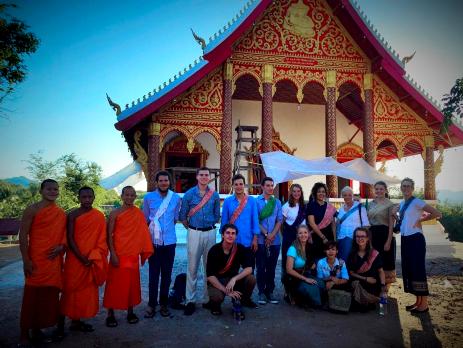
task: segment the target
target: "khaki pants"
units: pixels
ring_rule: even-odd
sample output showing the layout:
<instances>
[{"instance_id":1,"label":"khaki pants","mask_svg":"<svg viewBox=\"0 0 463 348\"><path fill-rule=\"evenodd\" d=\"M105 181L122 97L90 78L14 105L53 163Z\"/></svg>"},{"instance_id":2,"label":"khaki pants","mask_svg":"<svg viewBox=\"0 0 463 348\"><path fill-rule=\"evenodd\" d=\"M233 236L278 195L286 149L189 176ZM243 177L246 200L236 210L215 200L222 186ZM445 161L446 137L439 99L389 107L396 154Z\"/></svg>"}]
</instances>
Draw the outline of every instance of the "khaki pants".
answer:
<instances>
[{"instance_id":1,"label":"khaki pants","mask_svg":"<svg viewBox=\"0 0 463 348\"><path fill-rule=\"evenodd\" d=\"M195 303L196 301L197 273L201 258L202 257L204 280L203 302L207 302L206 269L207 256L211 247L216 244L216 230L215 228L209 231L200 231L188 228L187 243L188 267L187 272L186 295L186 303L192 302Z\"/></svg>"},{"instance_id":2,"label":"khaki pants","mask_svg":"<svg viewBox=\"0 0 463 348\"><path fill-rule=\"evenodd\" d=\"M237 281L234 287L234 290L241 292L242 296L241 301L245 300L246 301L250 299L256 284L256 278L251 274ZM208 283L207 289L208 291L210 301L215 305L219 305L223 302L225 297L225 293ZM231 278L218 278L219 282L224 286L228 283Z\"/></svg>"}]
</instances>

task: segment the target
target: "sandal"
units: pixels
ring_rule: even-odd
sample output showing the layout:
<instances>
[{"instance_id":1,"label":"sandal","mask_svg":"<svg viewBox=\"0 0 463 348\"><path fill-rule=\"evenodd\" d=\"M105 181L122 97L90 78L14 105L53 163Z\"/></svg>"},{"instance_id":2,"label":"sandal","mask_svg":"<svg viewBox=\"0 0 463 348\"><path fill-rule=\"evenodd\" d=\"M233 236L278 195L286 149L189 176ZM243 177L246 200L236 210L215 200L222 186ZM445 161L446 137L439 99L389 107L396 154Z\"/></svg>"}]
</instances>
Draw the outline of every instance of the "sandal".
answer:
<instances>
[{"instance_id":1,"label":"sandal","mask_svg":"<svg viewBox=\"0 0 463 348\"><path fill-rule=\"evenodd\" d=\"M156 313L155 309L154 309L150 307L145 310L144 318L152 318L154 317ZM161 310L162 312L162 309Z\"/></svg>"},{"instance_id":2,"label":"sandal","mask_svg":"<svg viewBox=\"0 0 463 348\"><path fill-rule=\"evenodd\" d=\"M95 331L94 330L93 326L89 324L80 321L74 324L71 324L70 328L69 326L70 331L90 332L91 332Z\"/></svg>"},{"instance_id":3,"label":"sandal","mask_svg":"<svg viewBox=\"0 0 463 348\"><path fill-rule=\"evenodd\" d=\"M116 316L108 316L106 319L106 326L109 327L117 327L118 325L118 323L115 317Z\"/></svg>"},{"instance_id":4,"label":"sandal","mask_svg":"<svg viewBox=\"0 0 463 348\"><path fill-rule=\"evenodd\" d=\"M213 308L215 309L211 309L211 314L215 316L218 316L222 314L222 310L219 308Z\"/></svg>"},{"instance_id":5,"label":"sandal","mask_svg":"<svg viewBox=\"0 0 463 348\"><path fill-rule=\"evenodd\" d=\"M169 317L171 313L170 312L168 309L168 307L164 305L165 306L161 306L160 313L162 317Z\"/></svg>"},{"instance_id":6,"label":"sandal","mask_svg":"<svg viewBox=\"0 0 463 348\"><path fill-rule=\"evenodd\" d=\"M135 324L139 322L139 318L132 312L127 315L127 322L130 324Z\"/></svg>"}]
</instances>

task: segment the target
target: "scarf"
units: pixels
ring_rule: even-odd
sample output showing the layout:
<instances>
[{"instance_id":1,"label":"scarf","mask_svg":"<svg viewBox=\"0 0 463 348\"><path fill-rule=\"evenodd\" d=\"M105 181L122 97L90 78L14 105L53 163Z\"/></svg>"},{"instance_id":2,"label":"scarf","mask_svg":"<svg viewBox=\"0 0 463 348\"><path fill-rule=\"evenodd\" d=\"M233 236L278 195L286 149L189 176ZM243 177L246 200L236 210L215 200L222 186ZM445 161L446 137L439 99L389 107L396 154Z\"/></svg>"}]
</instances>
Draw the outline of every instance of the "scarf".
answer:
<instances>
[{"instance_id":1,"label":"scarf","mask_svg":"<svg viewBox=\"0 0 463 348\"><path fill-rule=\"evenodd\" d=\"M247 203L248 199L248 195L245 194L245 195L242 200L241 200L239 205L232 215L229 222L232 224L234 224L237 219L244 209Z\"/></svg>"},{"instance_id":2,"label":"scarf","mask_svg":"<svg viewBox=\"0 0 463 348\"><path fill-rule=\"evenodd\" d=\"M370 252L368 260L364 262L360 268L358 269L356 273L364 273L370 270L371 267L374 261L379 254L378 250L372 249Z\"/></svg>"},{"instance_id":3,"label":"scarf","mask_svg":"<svg viewBox=\"0 0 463 348\"><path fill-rule=\"evenodd\" d=\"M198 212L210 199L215 191L211 189L209 189L205 194L199 204L194 207L189 211L188 216L189 218Z\"/></svg>"},{"instance_id":4,"label":"scarf","mask_svg":"<svg viewBox=\"0 0 463 348\"><path fill-rule=\"evenodd\" d=\"M324 216L322 220L318 225L318 227L320 230L325 228L330 225L333 219L333 217L336 211L336 208L332 205L328 203L327 204L327 205Z\"/></svg>"},{"instance_id":5,"label":"scarf","mask_svg":"<svg viewBox=\"0 0 463 348\"><path fill-rule=\"evenodd\" d=\"M273 214L276 204L276 200L274 196L271 196L262 210L259 215L259 220L260 222L264 220Z\"/></svg>"},{"instance_id":6,"label":"scarf","mask_svg":"<svg viewBox=\"0 0 463 348\"><path fill-rule=\"evenodd\" d=\"M230 252L229 258L226 264L223 269L219 271L219 274L222 275L229 271L233 264L234 260L236 256L238 247L237 248L237 243L234 243Z\"/></svg>"},{"instance_id":7,"label":"scarf","mask_svg":"<svg viewBox=\"0 0 463 348\"><path fill-rule=\"evenodd\" d=\"M161 231L161 226L159 220L160 217L164 214L167 209L173 195L173 191L168 190L167 196L163 199L161 204L153 217L150 216L150 221L149 228L153 244L158 245L162 245L163 243Z\"/></svg>"}]
</instances>

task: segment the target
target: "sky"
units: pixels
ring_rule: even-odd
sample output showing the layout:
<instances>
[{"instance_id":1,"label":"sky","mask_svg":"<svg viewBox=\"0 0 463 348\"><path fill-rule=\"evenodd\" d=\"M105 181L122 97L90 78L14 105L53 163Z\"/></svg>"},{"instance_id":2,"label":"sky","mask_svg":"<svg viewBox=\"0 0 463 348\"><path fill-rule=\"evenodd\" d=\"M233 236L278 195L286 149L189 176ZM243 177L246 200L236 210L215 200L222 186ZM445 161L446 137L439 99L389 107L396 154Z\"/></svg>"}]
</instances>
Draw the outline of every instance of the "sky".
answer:
<instances>
[{"instance_id":1,"label":"sky","mask_svg":"<svg viewBox=\"0 0 463 348\"><path fill-rule=\"evenodd\" d=\"M132 162L127 146L119 131L114 128L116 117L106 100L105 93L122 106L140 97L166 81L200 56L202 51L192 37L190 27L206 40L234 17L245 4L244 0L187 1L171 0L167 1L139 0L126 1L54 0L28 1L12 1L19 6L12 14L25 21L41 41L38 51L26 59L29 75L2 107L8 118L0 118L0 178L28 175L25 162L29 155L40 151L45 159L54 160L65 154L75 153L84 160L97 162L103 169L103 176L108 176ZM415 57L406 67L407 72L433 96L439 100L463 73L463 21L458 17L463 11L463 1L407 0L360 0L360 5L373 24L401 56L417 51ZM437 189L463 190L463 182L456 177L463 169L462 162L463 148L446 150L442 172L436 179ZM387 165L388 174L400 176L414 176L418 186L423 186L423 160L418 156L400 161L390 161Z\"/></svg>"}]
</instances>

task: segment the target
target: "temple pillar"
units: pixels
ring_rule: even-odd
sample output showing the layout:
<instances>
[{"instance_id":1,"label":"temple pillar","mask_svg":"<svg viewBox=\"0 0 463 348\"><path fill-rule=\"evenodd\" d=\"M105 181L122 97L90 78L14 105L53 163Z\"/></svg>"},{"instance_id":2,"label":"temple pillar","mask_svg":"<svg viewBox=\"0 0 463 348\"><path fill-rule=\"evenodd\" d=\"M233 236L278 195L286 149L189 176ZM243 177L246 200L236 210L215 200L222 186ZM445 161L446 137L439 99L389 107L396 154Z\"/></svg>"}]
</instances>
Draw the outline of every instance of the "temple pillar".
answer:
<instances>
[{"instance_id":1,"label":"temple pillar","mask_svg":"<svg viewBox=\"0 0 463 348\"><path fill-rule=\"evenodd\" d=\"M160 144L160 132L161 124L153 121L149 124L148 135L148 171L146 181L147 179L147 191L154 191L156 188L155 175L160 169L160 158L159 154Z\"/></svg>"},{"instance_id":2,"label":"temple pillar","mask_svg":"<svg viewBox=\"0 0 463 348\"><path fill-rule=\"evenodd\" d=\"M435 178L434 161L434 139L432 135L425 137L424 172L424 195L426 200L435 200L436 198Z\"/></svg>"},{"instance_id":3,"label":"temple pillar","mask_svg":"<svg viewBox=\"0 0 463 348\"><path fill-rule=\"evenodd\" d=\"M336 71L326 71L326 84L325 97L326 101L325 108L325 119L326 151L326 157L331 157L336 160L337 154L337 144L336 121L336 101L337 97L336 88ZM337 176L327 175L326 178L326 182L330 197L334 198L338 197L338 185Z\"/></svg>"},{"instance_id":4,"label":"temple pillar","mask_svg":"<svg viewBox=\"0 0 463 348\"><path fill-rule=\"evenodd\" d=\"M223 92L223 111L221 129L220 158L220 172L219 181L220 185L219 187L220 193L224 193L226 194L231 192L232 162L232 105L233 83L233 65L230 63L225 63L224 67Z\"/></svg>"},{"instance_id":5,"label":"temple pillar","mask_svg":"<svg viewBox=\"0 0 463 348\"><path fill-rule=\"evenodd\" d=\"M263 81L262 86L263 90L262 109L262 120L261 137L262 151L263 153L272 151L273 122L273 115L272 111L273 107L272 103L273 95L272 97L273 77L273 65L264 65L262 71L262 79Z\"/></svg>"},{"instance_id":6,"label":"temple pillar","mask_svg":"<svg viewBox=\"0 0 463 348\"><path fill-rule=\"evenodd\" d=\"M364 158L366 162L370 165L375 168L376 160L376 152L374 146L374 128L373 105L373 78L371 73L364 74L364 94L365 98L364 102L363 123L363 144ZM364 187L363 191L365 195L365 198L372 198L374 194L373 186L368 184L364 184L363 183Z\"/></svg>"}]
</instances>

